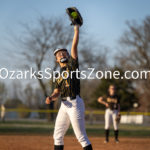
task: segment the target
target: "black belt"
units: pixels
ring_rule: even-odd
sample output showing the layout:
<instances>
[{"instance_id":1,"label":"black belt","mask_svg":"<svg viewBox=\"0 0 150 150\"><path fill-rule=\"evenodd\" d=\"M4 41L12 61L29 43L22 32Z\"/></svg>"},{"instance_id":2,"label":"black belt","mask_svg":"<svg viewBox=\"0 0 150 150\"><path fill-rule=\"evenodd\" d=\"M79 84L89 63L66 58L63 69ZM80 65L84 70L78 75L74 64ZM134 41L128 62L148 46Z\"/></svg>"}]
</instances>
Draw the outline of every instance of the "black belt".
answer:
<instances>
[{"instance_id":1,"label":"black belt","mask_svg":"<svg viewBox=\"0 0 150 150\"><path fill-rule=\"evenodd\" d=\"M73 97L64 97L60 99L63 101L67 101L67 99L71 100L75 100L76 98L76 96L71 96Z\"/></svg>"}]
</instances>

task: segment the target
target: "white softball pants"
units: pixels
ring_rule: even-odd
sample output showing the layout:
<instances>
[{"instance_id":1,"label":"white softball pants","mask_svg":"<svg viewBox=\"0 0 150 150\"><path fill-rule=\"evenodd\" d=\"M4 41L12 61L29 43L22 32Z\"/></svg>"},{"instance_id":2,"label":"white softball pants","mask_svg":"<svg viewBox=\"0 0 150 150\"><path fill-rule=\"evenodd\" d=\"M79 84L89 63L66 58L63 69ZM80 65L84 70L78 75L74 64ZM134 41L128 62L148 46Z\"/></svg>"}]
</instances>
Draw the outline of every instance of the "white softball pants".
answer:
<instances>
[{"instance_id":1,"label":"white softball pants","mask_svg":"<svg viewBox=\"0 0 150 150\"><path fill-rule=\"evenodd\" d=\"M118 124L116 120L117 114L118 114L118 110L112 110L109 108L108 107L105 111L105 130L108 130L109 129L111 120L112 120L114 128L114 130L118 130Z\"/></svg>"},{"instance_id":2,"label":"white softball pants","mask_svg":"<svg viewBox=\"0 0 150 150\"><path fill-rule=\"evenodd\" d=\"M54 144L57 145L64 145L64 140L63 142L64 136L70 125L71 122L71 124L73 129L76 136L76 137L82 146L83 147L84 147L90 144L90 140L89 142L85 129L84 110L85 112L84 104L83 100L78 96L77 95L76 99L72 100L62 101L61 104L56 120L55 125L54 134L53 136L54 140Z\"/></svg>"}]
</instances>

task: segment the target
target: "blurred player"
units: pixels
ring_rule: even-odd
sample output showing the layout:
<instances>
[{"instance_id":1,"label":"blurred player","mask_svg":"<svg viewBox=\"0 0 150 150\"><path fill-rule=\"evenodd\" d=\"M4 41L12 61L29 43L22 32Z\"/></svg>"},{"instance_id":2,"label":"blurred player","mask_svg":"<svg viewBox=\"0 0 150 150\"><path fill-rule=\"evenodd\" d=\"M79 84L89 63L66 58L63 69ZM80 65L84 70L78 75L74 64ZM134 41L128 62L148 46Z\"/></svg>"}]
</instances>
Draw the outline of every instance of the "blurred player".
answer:
<instances>
[{"instance_id":1,"label":"blurred player","mask_svg":"<svg viewBox=\"0 0 150 150\"><path fill-rule=\"evenodd\" d=\"M100 97L98 98L98 102L106 106L105 115L105 141L103 142L108 143L109 141L109 134L110 122L112 118L114 128L115 142L118 143L119 143L118 136L118 123L116 119L119 114L120 116L120 104L118 96L116 94L116 89L114 85L110 85L108 91L108 95L106 96L106 100L104 97Z\"/></svg>"},{"instance_id":2,"label":"blurred player","mask_svg":"<svg viewBox=\"0 0 150 150\"><path fill-rule=\"evenodd\" d=\"M1 119L3 123L5 120L5 107L2 103L1 108Z\"/></svg>"}]
</instances>

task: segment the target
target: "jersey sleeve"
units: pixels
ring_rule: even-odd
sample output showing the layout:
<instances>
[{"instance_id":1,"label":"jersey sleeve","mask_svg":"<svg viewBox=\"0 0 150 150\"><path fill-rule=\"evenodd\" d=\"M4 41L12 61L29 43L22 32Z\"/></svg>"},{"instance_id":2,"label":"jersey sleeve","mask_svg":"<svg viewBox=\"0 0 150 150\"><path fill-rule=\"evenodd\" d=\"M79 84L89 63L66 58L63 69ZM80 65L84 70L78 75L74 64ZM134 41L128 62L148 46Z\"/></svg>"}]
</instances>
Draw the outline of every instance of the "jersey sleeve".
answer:
<instances>
[{"instance_id":1,"label":"jersey sleeve","mask_svg":"<svg viewBox=\"0 0 150 150\"><path fill-rule=\"evenodd\" d=\"M57 82L58 81L55 81L54 88L55 89L56 89L60 88Z\"/></svg>"}]
</instances>

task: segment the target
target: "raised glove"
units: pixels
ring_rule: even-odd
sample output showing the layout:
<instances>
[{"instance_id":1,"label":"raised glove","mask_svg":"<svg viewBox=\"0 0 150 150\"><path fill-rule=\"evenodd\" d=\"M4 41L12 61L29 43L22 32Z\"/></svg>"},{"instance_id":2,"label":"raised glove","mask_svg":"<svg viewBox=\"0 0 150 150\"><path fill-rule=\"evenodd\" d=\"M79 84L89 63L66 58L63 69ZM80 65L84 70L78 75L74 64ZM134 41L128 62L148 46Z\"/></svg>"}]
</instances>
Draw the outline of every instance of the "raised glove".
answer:
<instances>
[{"instance_id":1,"label":"raised glove","mask_svg":"<svg viewBox=\"0 0 150 150\"><path fill-rule=\"evenodd\" d=\"M69 18L71 21L72 22L71 25L77 25L81 26L83 24L83 20L82 17L77 8L73 7L69 7L71 8L67 8L66 11L69 16Z\"/></svg>"}]
</instances>

